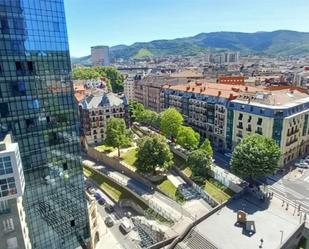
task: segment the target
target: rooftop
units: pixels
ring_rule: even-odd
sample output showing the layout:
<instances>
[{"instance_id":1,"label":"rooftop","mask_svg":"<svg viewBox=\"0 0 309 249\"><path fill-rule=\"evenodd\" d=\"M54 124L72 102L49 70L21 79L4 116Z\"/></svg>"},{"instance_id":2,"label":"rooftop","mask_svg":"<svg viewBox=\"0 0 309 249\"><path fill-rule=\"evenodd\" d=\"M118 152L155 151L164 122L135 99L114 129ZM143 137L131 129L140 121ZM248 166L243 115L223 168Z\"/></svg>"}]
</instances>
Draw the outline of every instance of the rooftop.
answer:
<instances>
[{"instance_id":1,"label":"rooftop","mask_svg":"<svg viewBox=\"0 0 309 249\"><path fill-rule=\"evenodd\" d=\"M101 107L107 107L118 106L123 104L123 100L113 93L106 93L100 92L98 93L94 93L90 95L85 97L80 104L81 105L83 109L89 109Z\"/></svg>"},{"instance_id":2,"label":"rooftop","mask_svg":"<svg viewBox=\"0 0 309 249\"><path fill-rule=\"evenodd\" d=\"M263 249L272 249L279 248L281 241L281 235L283 242L293 234L301 224L300 217L282 207L279 199L272 201L267 205L254 197L247 195L240 199L233 200L229 203L193 228L177 248L213 248L236 249L258 248L261 243L260 240L263 239ZM236 224L237 220L237 210L244 210L247 214L247 220L254 221L256 232L251 235L247 234L243 228ZM195 244L197 239L199 242L201 247L189 247ZM205 247L210 245L213 247Z\"/></svg>"},{"instance_id":3,"label":"rooftop","mask_svg":"<svg viewBox=\"0 0 309 249\"><path fill-rule=\"evenodd\" d=\"M295 105L301 104L309 101L309 95L299 88L279 87L265 88L267 87L256 87L241 85L235 85L212 83L201 82L197 81L192 83L176 85L165 85L164 88L167 89L196 93L204 95L221 97L243 103L251 103L252 105L279 106L283 106L289 107Z\"/></svg>"}]
</instances>

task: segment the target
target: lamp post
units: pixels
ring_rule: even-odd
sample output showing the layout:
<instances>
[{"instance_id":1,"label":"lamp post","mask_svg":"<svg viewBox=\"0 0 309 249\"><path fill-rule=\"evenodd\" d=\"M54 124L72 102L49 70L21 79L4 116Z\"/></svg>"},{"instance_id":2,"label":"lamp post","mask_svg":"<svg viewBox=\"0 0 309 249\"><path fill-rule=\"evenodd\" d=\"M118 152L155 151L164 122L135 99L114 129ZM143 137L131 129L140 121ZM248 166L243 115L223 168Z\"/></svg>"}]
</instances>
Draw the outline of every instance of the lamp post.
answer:
<instances>
[{"instance_id":1,"label":"lamp post","mask_svg":"<svg viewBox=\"0 0 309 249\"><path fill-rule=\"evenodd\" d=\"M281 235L280 244L281 245L283 241L283 235L284 231L282 230L280 230Z\"/></svg>"}]
</instances>

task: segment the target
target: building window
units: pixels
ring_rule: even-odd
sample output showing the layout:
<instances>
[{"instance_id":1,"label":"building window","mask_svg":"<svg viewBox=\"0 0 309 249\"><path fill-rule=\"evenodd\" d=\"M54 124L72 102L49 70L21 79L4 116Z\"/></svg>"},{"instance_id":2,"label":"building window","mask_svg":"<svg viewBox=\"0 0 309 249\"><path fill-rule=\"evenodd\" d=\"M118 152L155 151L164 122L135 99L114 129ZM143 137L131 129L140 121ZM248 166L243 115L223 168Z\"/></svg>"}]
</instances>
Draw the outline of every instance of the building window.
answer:
<instances>
[{"instance_id":1,"label":"building window","mask_svg":"<svg viewBox=\"0 0 309 249\"><path fill-rule=\"evenodd\" d=\"M9 26L8 19L5 17L1 17L0 22L1 26L1 30L2 34L8 34L9 32Z\"/></svg>"},{"instance_id":2,"label":"building window","mask_svg":"<svg viewBox=\"0 0 309 249\"><path fill-rule=\"evenodd\" d=\"M22 62L21 61L17 61L15 62L15 66L17 74L18 75L23 75L24 73L24 67Z\"/></svg>"},{"instance_id":3,"label":"building window","mask_svg":"<svg viewBox=\"0 0 309 249\"><path fill-rule=\"evenodd\" d=\"M16 194L17 192L16 186L15 183L14 177L9 177L11 178L1 179L0 182L0 197L3 197Z\"/></svg>"},{"instance_id":4,"label":"building window","mask_svg":"<svg viewBox=\"0 0 309 249\"><path fill-rule=\"evenodd\" d=\"M239 118L237 119L242 120L243 118L243 114L241 112L239 115Z\"/></svg>"},{"instance_id":5,"label":"building window","mask_svg":"<svg viewBox=\"0 0 309 249\"><path fill-rule=\"evenodd\" d=\"M0 103L0 117L7 117L9 116L9 112L8 103Z\"/></svg>"},{"instance_id":6,"label":"building window","mask_svg":"<svg viewBox=\"0 0 309 249\"><path fill-rule=\"evenodd\" d=\"M260 134L260 135L264 134L262 132L262 128L261 127L257 127L256 133Z\"/></svg>"},{"instance_id":7,"label":"building window","mask_svg":"<svg viewBox=\"0 0 309 249\"><path fill-rule=\"evenodd\" d=\"M263 119L262 118L258 118L257 125L262 125L262 123Z\"/></svg>"},{"instance_id":8,"label":"building window","mask_svg":"<svg viewBox=\"0 0 309 249\"><path fill-rule=\"evenodd\" d=\"M248 121L248 123L250 123L252 119L252 116L249 116Z\"/></svg>"},{"instance_id":9,"label":"building window","mask_svg":"<svg viewBox=\"0 0 309 249\"><path fill-rule=\"evenodd\" d=\"M0 158L0 175L10 174L13 173L13 170L11 162L10 157L4 157Z\"/></svg>"},{"instance_id":10,"label":"building window","mask_svg":"<svg viewBox=\"0 0 309 249\"><path fill-rule=\"evenodd\" d=\"M8 233L14 231L14 225L13 220L12 218L8 218L8 219L3 220L3 229L4 233Z\"/></svg>"},{"instance_id":11,"label":"building window","mask_svg":"<svg viewBox=\"0 0 309 249\"><path fill-rule=\"evenodd\" d=\"M28 72L31 74L33 74L35 70L34 69L34 62L30 61L27 61Z\"/></svg>"}]
</instances>

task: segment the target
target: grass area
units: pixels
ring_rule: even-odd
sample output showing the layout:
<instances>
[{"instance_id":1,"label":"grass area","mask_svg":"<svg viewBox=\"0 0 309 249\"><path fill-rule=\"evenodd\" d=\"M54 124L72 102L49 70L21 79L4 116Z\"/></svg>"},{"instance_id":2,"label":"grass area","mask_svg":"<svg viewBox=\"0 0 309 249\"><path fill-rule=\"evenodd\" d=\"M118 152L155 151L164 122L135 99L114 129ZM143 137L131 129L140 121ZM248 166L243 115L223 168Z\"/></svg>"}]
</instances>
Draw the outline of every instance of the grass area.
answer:
<instances>
[{"instance_id":1,"label":"grass area","mask_svg":"<svg viewBox=\"0 0 309 249\"><path fill-rule=\"evenodd\" d=\"M192 175L192 171L190 167L186 167L186 168L182 170L183 174L185 174L187 177L191 177Z\"/></svg>"},{"instance_id":2,"label":"grass area","mask_svg":"<svg viewBox=\"0 0 309 249\"><path fill-rule=\"evenodd\" d=\"M167 195L171 197L172 199L176 199L176 193L177 189L172 183L170 180L166 179L167 180L162 181L158 186L159 189Z\"/></svg>"},{"instance_id":3,"label":"grass area","mask_svg":"<svg viewBox=\"0 0 309 249\"><path fill-rule=\"evenodd\" d=\"M185 202L185 199L183 195L179 192L175 186L169 179L166 179L160 183L157 187L164 193L171 198L181 203Z\"/></svg>"},{"instance_id":4,"label":"grass area","mask_svg":"<svg viewBox=\"0 0 309 249\"><path fill-rule=\"evenodd\" d=\"M101 175L96 172L95 171L88 168L84 167L84 175L90 178L96 182L113 200L117 202L122 198L124 198L125 195L124 194L120 189L115 186L113 186L113 183L108 180Z\"/></svg>"},{"instance_id":5,"label":"grass area","mask_svg":"<svg viewBox=\"0 0 309 249\"><path fill-rule=\"evenodd\" d=\"M298 249L305 249L306 248L307 240L305 237L301 237L303 238L301 239L299 244L297 248Z\"/></svg>"},{"instance_id":6,"label":"grass area","mask_svg":"<svg viewBox=\"0 0 309 249\"><path fill-rule=\"evenodd\" d=\"M129 164L127 165L135 166L135 163L137 159L137 149L133 149L129 150L125 153L121 155L121 157L125 163Z\"/></svg>"},{"instance_id":7,"label":"grass area","mask_svg":"<svg viewBox=\"0 0 309 249\"><path fill-rule=\"evenodd\" d=\"M215 185L209 181L207 180L206 179L204 190L208 193L219 203L221 203L229 199L231 196L227 194Z\"/></svg>"},{"instance_id":8,"label":"grass area","mask_svg":"<svg viewBox=\"0 0 309 249\"><path fill-rule=\"evenodd\" d=\"M115 148L110 146L108 146L104 144L97 146L96 149L97 150L101 152L105 152L109 153L115 150Z\"/></svg>"},{"instance_id":9,"label":"grass area","mask_svg":"<svg viewBox=\"0 0 309 249\"><path fill-rule=\"evenodd\" d=\"M174 224L173 221L168 220L162 216L157 213L153 210L149 208L145 210L144 209L144 214L146 218L150 219L154 219L160 222L165 224L170 225Z\"/></svg>"}]
</instances>

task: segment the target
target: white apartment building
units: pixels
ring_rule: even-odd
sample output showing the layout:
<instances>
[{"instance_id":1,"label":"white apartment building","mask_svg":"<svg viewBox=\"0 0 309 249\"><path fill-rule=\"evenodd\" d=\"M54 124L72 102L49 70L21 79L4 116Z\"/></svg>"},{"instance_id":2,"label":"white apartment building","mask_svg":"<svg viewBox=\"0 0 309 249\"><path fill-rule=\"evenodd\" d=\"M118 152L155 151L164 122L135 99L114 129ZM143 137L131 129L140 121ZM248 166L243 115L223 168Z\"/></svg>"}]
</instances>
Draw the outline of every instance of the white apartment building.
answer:
<instances>
[{"instance_id":1,"label":"white apartment building","mask_svg":"<svg viewBox=\"0 0 309 249\"><path fill-rule=\"evenodd\" d=\"M92 94L84 98L79 105L81 121L82 134L86 140L87 144L99 144L103 142L106 136L106 128L108 119L112 117L121 118L125 118L125 107L127 103L123 100L113 93L101 93Z\"/></svg>"},{"instance_id":2,"label":"white apartment building","mask_svg":"<svg viewBox=\"0 0 309 249\"><path fill-rule=\"evenodd\" d=\"M24 209L23 207L22 198L24 191L25 183L22 164L18 144L12 142L11 136L7 135L1 143L0 141L0 228L0 249L31 249Z\"/></svg>"},{"instance_id":3,"label":"white apartment building","mask_svg":"<svg viewBox=\"0 0 309 249\"><path fill-rule=\"evenodd\" d=\"M129 76L125 79L124 84L124 94L127 98L129 101L134 99L134 78Z\"/></svg>"}]
</instances>

